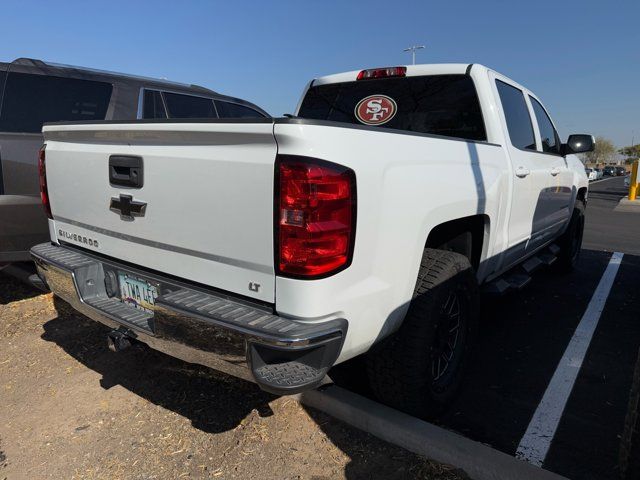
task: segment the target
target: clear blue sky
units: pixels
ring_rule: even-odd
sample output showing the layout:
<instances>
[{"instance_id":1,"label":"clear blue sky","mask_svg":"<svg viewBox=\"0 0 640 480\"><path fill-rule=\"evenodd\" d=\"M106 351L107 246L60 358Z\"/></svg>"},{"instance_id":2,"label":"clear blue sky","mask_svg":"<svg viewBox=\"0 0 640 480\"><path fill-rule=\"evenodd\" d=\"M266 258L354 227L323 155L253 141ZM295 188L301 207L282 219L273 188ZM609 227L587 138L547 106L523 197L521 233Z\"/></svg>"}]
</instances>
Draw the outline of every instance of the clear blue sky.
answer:
<instances>
[{"instance_id":1,"label":"clear blue sky","mask_svg":"<svg viewBox=\"0 0 640 480\"><path fill-rule=\"evenodd\" d=\"M1 10L0 59L9 61L22 56L200 84L221 92L254 101L275 116L293 111L305 82L316 76L367 67L409 63L409 57L401 50L412 44L427 44L427 49L418 54L418 63L461 62L483 63L527 86L541 97L557 123L562 137L577 131L607 136L618 146L630 144L633 130L636 143L640 142L640 0L430 1L236 1L87 1L42 2L3 0Z\"/></svg>"}]
</instances>

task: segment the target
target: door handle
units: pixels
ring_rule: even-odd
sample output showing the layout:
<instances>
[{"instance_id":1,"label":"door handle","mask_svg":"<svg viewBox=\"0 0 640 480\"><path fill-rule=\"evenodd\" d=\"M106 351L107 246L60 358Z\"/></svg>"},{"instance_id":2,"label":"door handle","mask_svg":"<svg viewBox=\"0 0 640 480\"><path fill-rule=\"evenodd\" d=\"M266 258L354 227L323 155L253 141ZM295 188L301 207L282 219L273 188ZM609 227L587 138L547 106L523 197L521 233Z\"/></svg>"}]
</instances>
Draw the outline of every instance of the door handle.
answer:
<instances>
[{"instance_id":1,"label":"door handle","mask_svg":"<svg viewBox=\"0 0 640 480\"><path fill-rule=\"evenodd\" d=\"M140 189L143 185L143 157L120 155L111 155L109 158L109 183L114 186L127 186Z\"/></svg>"},{"instance_id":2,"label":"door handle","mask_svg":"<svg viewBox=\"0 0 640 480\"><path fill-rule=\"evenodd\" d=\"M550 172L551 175L554 176L558 175L560 172L560 168L556 167L555 167L551 169Z\"/></svg>"},{"instance_id":3,"label":"door handle","mask_svg":"<svg viewBox=\"0 0 640 480\"><path fill-rule=\"evenodd\" d=\"M519 166L516 170L516 176L520 178L523 178L529 175L530 174L530 170L529 169L522 166Z\"/></svg>"}]
</instances>

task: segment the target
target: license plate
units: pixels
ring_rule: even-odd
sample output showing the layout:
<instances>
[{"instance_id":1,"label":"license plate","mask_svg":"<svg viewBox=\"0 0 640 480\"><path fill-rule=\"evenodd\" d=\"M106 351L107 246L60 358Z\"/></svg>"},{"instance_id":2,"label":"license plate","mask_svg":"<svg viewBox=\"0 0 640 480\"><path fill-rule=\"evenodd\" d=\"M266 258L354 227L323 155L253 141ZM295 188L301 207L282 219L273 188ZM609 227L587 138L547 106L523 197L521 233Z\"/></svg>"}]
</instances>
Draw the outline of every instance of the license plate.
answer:
<instances>
[{"instance_id":1,"label":"license plate","mask_svg":"<svg viewBox=\"0 0 640 480\"><path fill-rule=\"evenodd\" d=\"M149 282L136 276L123 272L118 272L119 283L120 287L120 297L123 302L145 312L152 313L156 298L158 297L158 288Z\"/></svg>"}]
</instances>

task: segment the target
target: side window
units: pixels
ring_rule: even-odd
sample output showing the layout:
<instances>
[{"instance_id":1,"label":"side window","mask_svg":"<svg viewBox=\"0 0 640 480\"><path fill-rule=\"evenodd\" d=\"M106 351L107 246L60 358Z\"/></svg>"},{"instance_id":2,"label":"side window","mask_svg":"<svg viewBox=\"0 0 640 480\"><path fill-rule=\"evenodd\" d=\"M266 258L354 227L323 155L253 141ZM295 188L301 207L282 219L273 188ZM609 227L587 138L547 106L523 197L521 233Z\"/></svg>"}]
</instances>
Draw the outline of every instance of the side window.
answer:
<instances>
[{"instance_id":1,"label":"side window","mask_svg":"<svg viewBox=\"0 0 640 480\"><path fill-rule=\"evenodd\" d=\"M166 113L161 95L159 91L149 90L144 90L143 105L143 118L148 119L167 118Z\"/></svg>"},{"instance_id":2,"label":"side window","mask_svg":"<svg viewBox=\"0 0 640 480\"><path fill-rule=\"evenodd\" d=\"M12 132L37 133L41 131L43 123L61 121L104 120L112 92L112 85L108 83L70 78L19 73L10 73L7 78L4 93L2 112L0 112L0 131Z\"/></svg>"},{"instance_id":3,"label":"side window","mask_svg":"<svg viewBox=\"0 0 640 480\"><path fill-rule=\"evenodd\" d=\"M165 92L163 92L168 112L168 118L217 118L217 116L212 99L201 97Z\"/></svg>"},{"instance_id":4,"label":"side window","mask_svg":"<svg viewBox=\"0 0 640 480\"><path fill-rule=\"evenodd\" d=\"M558 139L558 135L550 119L541 104L533 97L529 96L535 115L540 132L542 144L543 152L547 152L559 154L560 152L560 145Z\"/></svg>"},{"instance_id":5,"label":"side window","mask_svg":"<svg viewBox=\"0 0 640 480\"><path fill-rule=\"evenodd\" d=\"M497 87L504 112L511 142L513 146L522 149L536 150L535 137L528 109L526 104L524 95L522 91L502 81L496 80Z\"/></svg>"},{"instance_id":6,"label":"side window","mask_svg":"<svg viewBox=\"0 0 640 480\"><path fill-rule=\"evenodd\" d=\"M264 118L264 115L249 107L238 104L222 101L216 100L215 103L220 118Z\"/></svg>"}]
</instances>

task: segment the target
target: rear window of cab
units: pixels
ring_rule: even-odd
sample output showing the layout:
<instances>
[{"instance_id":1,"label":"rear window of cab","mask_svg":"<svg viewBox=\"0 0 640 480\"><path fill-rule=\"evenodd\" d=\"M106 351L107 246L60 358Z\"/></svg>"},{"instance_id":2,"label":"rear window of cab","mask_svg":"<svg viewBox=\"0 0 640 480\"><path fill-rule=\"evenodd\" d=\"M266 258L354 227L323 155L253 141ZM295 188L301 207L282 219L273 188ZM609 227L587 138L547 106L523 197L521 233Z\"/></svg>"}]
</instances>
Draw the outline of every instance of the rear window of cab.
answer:
<instances>
[{"instance_id":1,"label":"rear window of cab","mask_svg":"<svg viewBox=\"0 0 640 480\"><path fill-rule=\"evenodd\" d=\"M322 85L311 87L303 100L298 114L300 118L335 121L361 125L376 125L386 128L479 141L486 141L486 133L477 93L472 79L468 75L452 74L378 79ZM379 108L376 102L388 111L395 109L385 122L383 115L366 116L366 112ZM373 101L372 109L365 108L369 101Z\"/></svg>"}]
</instances>

